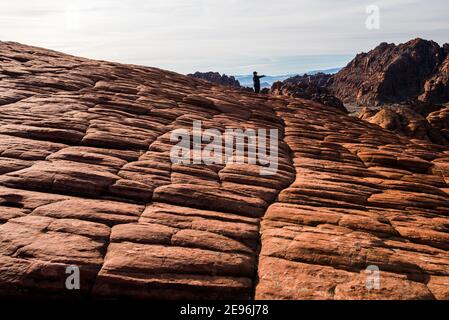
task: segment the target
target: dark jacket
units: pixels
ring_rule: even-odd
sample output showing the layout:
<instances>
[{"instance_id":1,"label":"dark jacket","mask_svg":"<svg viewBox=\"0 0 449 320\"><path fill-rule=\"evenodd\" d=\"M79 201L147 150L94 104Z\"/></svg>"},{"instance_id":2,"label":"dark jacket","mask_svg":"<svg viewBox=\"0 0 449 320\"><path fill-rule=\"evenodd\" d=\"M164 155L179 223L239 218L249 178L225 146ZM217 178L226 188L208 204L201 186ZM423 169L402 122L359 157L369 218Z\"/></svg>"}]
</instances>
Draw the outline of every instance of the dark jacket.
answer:
<instances>
[{"instance_id":1,"label":"dark jacket","mask_svg":"<svg viewBox=\"0 0 449 320\"><path fill-rule=\"evenodd\" d=\"M264 75L260 76L256 75L253 76L254 87L256 87L260 88L260 79L266 76Z\"/></svg>"}]
</instances>

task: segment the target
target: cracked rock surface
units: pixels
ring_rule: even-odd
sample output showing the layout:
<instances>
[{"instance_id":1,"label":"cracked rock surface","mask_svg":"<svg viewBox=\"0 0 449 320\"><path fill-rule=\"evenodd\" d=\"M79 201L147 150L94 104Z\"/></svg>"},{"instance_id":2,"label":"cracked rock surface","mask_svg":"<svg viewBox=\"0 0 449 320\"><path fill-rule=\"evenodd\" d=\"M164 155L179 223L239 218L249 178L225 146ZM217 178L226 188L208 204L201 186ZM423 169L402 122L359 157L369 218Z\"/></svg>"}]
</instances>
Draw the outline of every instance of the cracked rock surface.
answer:
<instances>
[{"instance_id":1,"label":"cracked rock surface","mask_svg":"<svg viewBox=\"0 0 449 320\"><path fill-rule=\"evenodd\" d=\"M0 295L13 297L183 299L449 299L449 149L423 140L406 138L312 101L243 92L159 69L84 59L16 43L0 42ZM170 161L171 131L177 129L191 130L194 120L202 121L204 129L275 129L279 130L279 165L276 175L260 176L258 166L249 164L179 165ZM75 292L65 289L66 268L73 265L80 267L81 290ZM368 266L376 266L380 271L380 290L366 290Z\"/></svg>"}]
</instances>

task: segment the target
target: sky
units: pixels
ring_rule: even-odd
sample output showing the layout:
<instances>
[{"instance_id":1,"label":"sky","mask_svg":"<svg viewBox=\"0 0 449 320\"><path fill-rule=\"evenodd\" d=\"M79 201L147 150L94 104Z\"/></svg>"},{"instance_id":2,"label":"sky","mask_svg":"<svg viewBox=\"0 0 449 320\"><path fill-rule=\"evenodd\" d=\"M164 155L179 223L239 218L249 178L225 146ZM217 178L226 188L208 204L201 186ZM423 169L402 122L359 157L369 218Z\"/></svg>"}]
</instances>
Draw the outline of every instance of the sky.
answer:
<instances>
[{"instance_id":1,"label":"sky","mask_svg":"<svg viewBox=\"0 0 449 320\"><path fill-rule=\"evenodd\" d=\"M369 51L381 42L401 43L417 37L434 40L442 44L449 41L449 0L184 0L0 0L0 41L13 41L48 48L83 57L158 67L183 73L198 71L215 71L234 75L251 73L255 70L265 74L276 75L297 73L345 66L357 53ZM379 29L368 29L365 22L370 16L366 10L369 5L375 5L379 10Z\"/></svg>"}]
</instances>

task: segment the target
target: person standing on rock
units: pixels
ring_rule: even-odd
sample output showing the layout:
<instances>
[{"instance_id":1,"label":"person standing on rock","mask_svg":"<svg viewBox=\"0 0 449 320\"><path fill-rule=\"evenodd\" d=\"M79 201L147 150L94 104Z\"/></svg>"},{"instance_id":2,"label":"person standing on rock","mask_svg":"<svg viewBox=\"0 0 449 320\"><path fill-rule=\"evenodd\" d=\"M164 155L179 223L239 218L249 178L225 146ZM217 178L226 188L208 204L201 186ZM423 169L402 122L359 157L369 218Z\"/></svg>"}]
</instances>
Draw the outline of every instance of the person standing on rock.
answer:
<instances>
[{"instance_id":1,"label":"person standing on rock","mask_svg":"<svg viewBox=\"0 0 449 320\"><path fill-rule=\"evenodd\" d=\"M254 70L253 75L254 89L255 93L260 93L261 84L260 83L260 79L264 77L265 77L265 75L259 76L257 72L255 71Z\"/></svg>"}]
</instances>

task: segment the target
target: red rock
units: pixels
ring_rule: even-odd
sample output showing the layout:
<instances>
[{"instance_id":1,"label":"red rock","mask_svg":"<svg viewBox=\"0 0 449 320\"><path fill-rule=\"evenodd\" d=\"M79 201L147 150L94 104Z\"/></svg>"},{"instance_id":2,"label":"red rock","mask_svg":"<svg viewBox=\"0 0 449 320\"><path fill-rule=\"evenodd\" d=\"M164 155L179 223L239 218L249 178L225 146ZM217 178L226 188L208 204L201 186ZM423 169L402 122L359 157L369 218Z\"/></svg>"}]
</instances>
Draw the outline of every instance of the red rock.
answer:
<instances>
[{"instance_id":1,"label":"red rock","mask_svg":"<svg viewBox=\"0 0 449 320\"><path fill-rule=\"evenodd\" d=\"M225 87L158 69L89 60L18 44L0 42L0 106L0 295L8 297L168 299L447 299L449 268L449 149L431 142L414 120L405 124L411 135L400 135L313 101L284 96L260 95ZM246 164L172 165L170 158L172 129L191 129L193 120L201 120L205 128L217 128L221 133L230 128L279 130L278 171L272 176L260 176L260 167ZM437 46L418 40L401 47L406 56L390 62L390 54L396 55L394 47L383 45L382 59L388 66L367 63L369 73L348 74L350 88L343 95L349 99L356 95L360 101L379 101L398 91L400 97L407 96L418 87L404 81L393 91L377 87L391 81L391 68L404 70L402 62L421 61ZM66 267L73 264L81 268L81 291L68 293L65 287ZM443 136L448 129L444 107L427 116L426 122ZM369 266L379 267L381 288L370 290L366 285ZM365 74L385 77L360 86L374 91L354 93ZM421 68L425 71L439 58L432 56ZM359 56L354 63L362 63L365 56Z\"/></svg>"},{"instance_id":2,"label":"red rock","mask_svg":"<svg viewBox=\"0 0 449 320\"><path fill-rule=\"evenodd\" d=\"M427 285L436 299L441 300L448 300L449 298L448 294L449 278L447 277L431 276L431 277Z\"/></svg>"},{"instance_id":3,"label":"red rock","mask_svg":"<svg viewBox=\"0 0 449 320\"><path fill-rule=\"evenodd\" d=\"M113 225L123 223L128 223L137 221L143 209L141 206L117 202L101 200L92 200L76 198L72 198L45 205L41 205L32 212L33 215L44 216L60 219L76 219L102 223L108 225Z\"/></svg>"},{"instance_id":4,"label":"red rock","mask_svg":"<svg viewBox=\"0 0 449 320\"><path fill-rule=\"evenodd\" d=\"M411 138L425 140L445 146L449 145L449 137L445 133L445 125L448 115L445 109L434 111L432 110L438 108L431 105L425 106L418 106L411 104L409 105L400 105L386 106L377 110L372 110L365 108L360 112L359 117L362 119L378 125L384 128Z\"/></svg>"},{"instance_id":5,"label":"red rock","mask_svg":"<svg viewBox=\"0 0 449 320\"><path fill-rule=\"evenodd\" d=\"M239 81L235 79L236 78L232 76L228 76L225 74L222 75L217 72L206 72L204 73L200 72L196 72L193 74L189 74L189 76L196 78L201 79L215 83L221 85L239 88L241 87Z\"/></svg>"},{"instance_id":6,"label":"red rock","mask_svg":"<svg viewBox=\"0 0 449 320\"><path fill-rule=\"evenodd\" d=\"M421 100L426 102L435 103L440 103L449 101L449 96L447 92L449 85L449 57L446 49L446 58L439 67L437 72L429 79L428 79L424 85L424 93L418 98Z\"/></svg>"},{"instance_id":7,"label":"red rock","mask_svg":"<svg viewBox=\"0 0 449 320\"><path fill-rule=\"evenodd\" d=\"M267 203L261 199L251 197L246 195L216 187L204 186L196 185L183 184L179 185L172 185L161 187L155 190L154 201L172 203L178 205L194 207L211 210L229 212L251 217L260 217L264 213Z\"/></svg>"},{"instance_id":8,"label":"red rock","mask_svg":"<svg viewBox=\"0 0 449 320\"><path fill-rule=\"evenodd\" d=\"M415 39L400 45L383 43L368 53L361 53L333 78L331 86L333 91L343 102L369 105L405 101L419 96L424 89L425 83L438 69L445 57L440 47L436 42L419 39Z\"/></svg>"},{"instance_id":9,"label":"red rock","mask_svg":"<svg viewBox=\"0 0 449 320\"><path fill-rule=\"evenodd\" d=\"M209 298L223 298L227 297L250 298L250 282L248 278L251 274L254 262L247 256L236 254L220 253L199 249L190 249L186 248L136 244L125 242L123 243L110 245L103 269L99 274L94 291L96 295L107 297L122 296L124 291L130 297L167 299L188 298L205 298L205 292L211 292ZM135 292L136 285L145 289L139 293ZM122 293L118 292L119 288Z\"/></svg>"},{"instance_id":10,"label":"red rock","mask_svg":"<svg viewBox=\"0 0 449 320\"><path fill-rule=\"evenodd\" d=\"M333 76L329 74L320 73L313 75L298 75L287 79L283 81L278 81L272 85L270 92L275 95L283 95L291 97L306 99L314 101L330 107L341 112L348 113L348 112L341 100L332 94L327 88L332 81Z\"/></svg>"}]
</instances>

